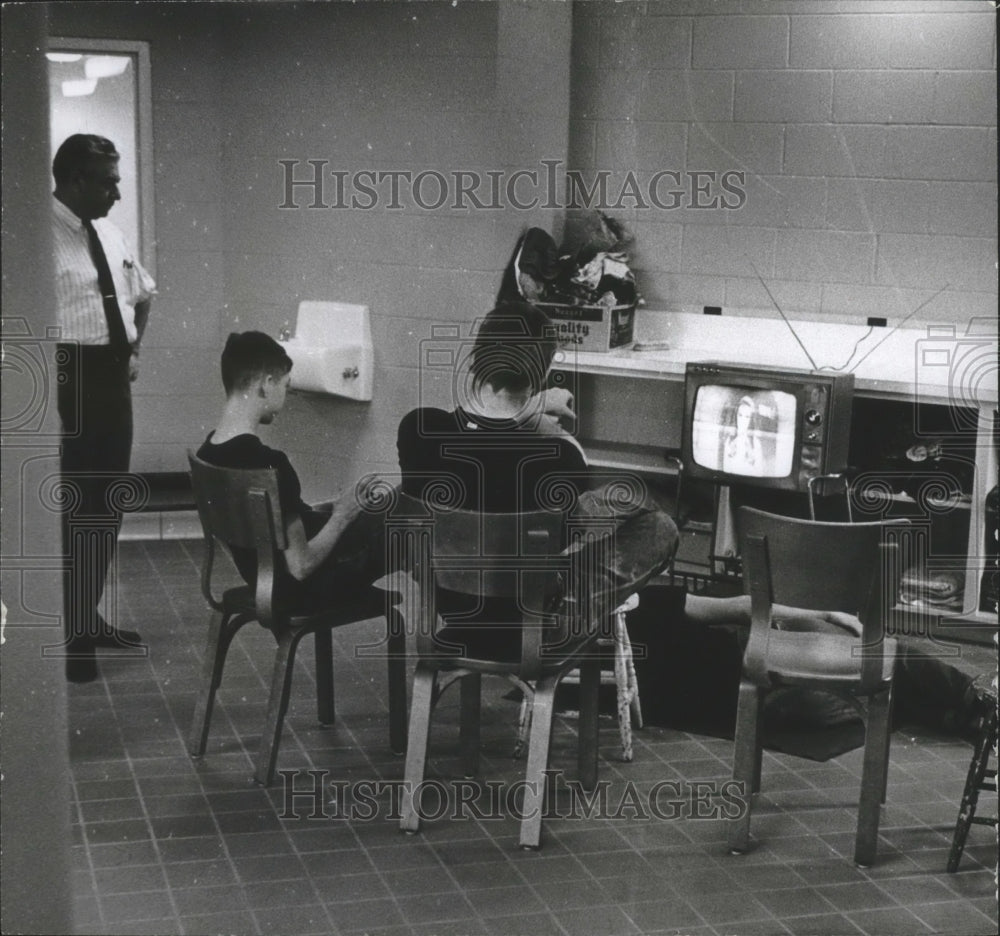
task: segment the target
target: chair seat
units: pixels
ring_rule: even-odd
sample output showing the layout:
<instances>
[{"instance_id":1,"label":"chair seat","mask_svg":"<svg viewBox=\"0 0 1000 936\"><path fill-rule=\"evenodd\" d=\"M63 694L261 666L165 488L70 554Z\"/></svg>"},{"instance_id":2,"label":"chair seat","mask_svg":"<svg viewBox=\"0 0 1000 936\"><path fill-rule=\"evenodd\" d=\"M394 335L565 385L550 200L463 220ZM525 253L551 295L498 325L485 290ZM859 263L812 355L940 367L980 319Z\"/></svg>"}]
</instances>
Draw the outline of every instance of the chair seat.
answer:
<instances>
[{"instance_id":1,"label":"chair seat","mask_svg":"<svg viewBox=\"0 0 1000 936\"><path fill-rule=\"evenodd\" d=\"M225 590L222 596L221 603L225 612L229 614L255 612L255 606L253 590L248 585L242 585Z\"/></svg>"},{"instance_id":2,"label":"chair seat","mask_svg":"<svg viewBox=\"0 0 1000 936\"><path fill-rule=\"evenodd\" d=\"M337 607L314 610L291 608L292 613L289 620L292 626L300 626L315 620L337 620L348 619L355 621L384 616L387 603L395 603L402 598L397 592L383 591L371 586L356 595L347 595Z\"/></svg>"},{"instance_id":3,"label":"chair seat","mask_svg":"<svg viewBox=\"0 0 1000 936\"><path fill-rule=\"evenodd\" d=\"M812 684L820 682L835 686L843 682L844 688L857 689L864 657L859 639L840 635L774 631L769 633L767 668L769 674L777 681L783 683L808 682ZM885 638L880 649L883 683L888 684L892 678L897 652L897 642L891 638Z\"/></svg>"},{"instance_id":4,"label":"chair seat","mask_svg":"<svg viewBox=\"0 0 1000 936\"><path fill-rule=\"evenodd\" d=\"M471 641L464 647L468 655L462 655L456 652L453 658L449 658L447 646L441 646L441 655L435 665L441 670L460 669L492 673L499 675L505 673L518 674L522 667L520 651L520 632L518 628L516 645L511 641L497 641L490 646L497 656L491 658ZM569 663L597 644L599 636L595 633L572 643L565 647L543 647L539 658L541 675L555 673L566 668ZM449 645L461 643L455 629L445 627L437 633L436 639L444 639ZM468 629L463 629L461 636L468 635Z\"/></svg>"},{"instance_id":5,"label":"chair seat","mask_svg":"<svg viewBox=\"0 0 1000 936\"><path fill-rule=\"evenodd\" d=\"M385 615L386 601L392 604L398 603L401 598L398 592L381 590L373 587L368 587L357 595L346 597L338 606L309 611L292 606L287 621L291 627L300 627L332 619L357 621ZM253 591L249 586L244 585L228 589L223 594L222 603L226 614L255 614L255 601Z\"/></svg>"}]
</instances>

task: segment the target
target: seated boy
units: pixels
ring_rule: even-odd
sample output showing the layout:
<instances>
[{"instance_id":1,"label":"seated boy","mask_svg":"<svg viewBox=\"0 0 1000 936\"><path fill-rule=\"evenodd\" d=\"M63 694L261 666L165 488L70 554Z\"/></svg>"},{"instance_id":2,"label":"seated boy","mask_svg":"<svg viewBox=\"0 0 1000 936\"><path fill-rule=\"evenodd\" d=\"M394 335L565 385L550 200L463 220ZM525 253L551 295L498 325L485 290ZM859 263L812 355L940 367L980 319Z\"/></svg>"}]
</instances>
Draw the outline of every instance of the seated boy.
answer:
<instances>
[{"instance_id":1,"label":"seated boy","mask_svg":"<svg viewBox=\"0 0 1000 936\"><path fill-rule=\"evenodd\" d=\"M605 517L615 527L611 550L590 564L583 594L553 596L553 610L571 600L611 611L667 565L677 547L678 535L672 520L649 499L640 495L622 506L593 486L583 449L569 434L559 428L552 414L565 409L569 395L564 391L545 391L545 381L556 350L555 331L544 312L525 302L502 302L482 320L472 348L469 381L456 384L468 390L452 412L426 407L409 412L400 423L397 442L403 492L418 498L451 490L453 507L491 512L533 511L551 506L589 516ZM439 590L438 607L449 624L440 637L450 643L464 643L470 653L495 656L519 655L520 635L516 629L484 626L512 620L512 609L504 602L465 598Z\"/></svg>"},{"instance_id":2,"label":"seated boy","mask_svg":"<svg viewBox=\"0 0 1000 936\"><path fill-rule=\"evenodd\" d=\"M569 415L570 394L562 390L543 390L555 350L554 331L545 313L525 302L503 302L483 319L471 353L469 393L452 412L431 408L413 410L400 422L397 445L404 492L420 498L430 485L454 489L457 507L501 512L538 509L545 500L547 486L559 481L572 490L577 511L590 516L615 515L613 560L595 570L594 580L588 583L589 598L604 597L603 607L615 607L665 567L677 547L678 533L671 519L646 495L619 509L601 489L592 490L584 450L559 425L556 417ZM687 594L681 586L657 590L665 623L685 618L697 626L736 625L749 629L749 597L743 596L719 599ZM837 613L775 607L776 627L850 634L860 633L856 619ZM460 632L451 624L447 635L460 633L478 646L487 638L475 630L474 623L502 619L503 606L469 607L457 597L442 592L438 604L443 612L466 617ZM513 637L507 638L507 651L514 652Z\"/></svg>"},{"instance_id":3,"label":"seated boy","mask_svg":"<svg viewBox=\"0 0 1000 936\"><path fill-rule=\"evenodd\" d=\"M271 424L285 402L292 362L280 344L262 332L231 333L222 352L221 371L227 398L219 422L196 453L205 462L222 467L241 469L276 468L280 505L288 541L283 567L277 571L276 594L299 610L317 609L365 587L384 574L383 517L362 512L352 490L329 509L311 507L302 501L300 480L284 452L265 445L258 435L258 426ZM244 579L253 586L256 581L256 559L252 550L232 548L233 559Z\"/></svg>"}]
</instances>

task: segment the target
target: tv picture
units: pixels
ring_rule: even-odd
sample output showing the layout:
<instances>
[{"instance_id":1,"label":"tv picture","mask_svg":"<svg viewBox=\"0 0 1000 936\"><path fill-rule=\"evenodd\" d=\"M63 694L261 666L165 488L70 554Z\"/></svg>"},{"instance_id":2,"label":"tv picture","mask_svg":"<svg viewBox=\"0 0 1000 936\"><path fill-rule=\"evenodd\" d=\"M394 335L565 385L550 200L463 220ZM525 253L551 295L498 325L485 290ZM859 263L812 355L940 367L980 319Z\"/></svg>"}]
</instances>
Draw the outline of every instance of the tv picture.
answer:
<instances>
[{"instance_id":1,"label":"tv picture","mask_svg":"<svg viewBox=\"0 0 1000 936\"><path fill-rule=\"evenodd\" d=\"M806 492L811 478L843 471L847 465L853 386L853 375L701 362L688 364L685 377L685 401L682 456L687 476L728 484L736 484Z\"/></svg>"},{"instance_id":2,"label":"tv picture","mask_svg":"<svg viewBox=\"0 0 1000 936\"><path fill-rule=\"evenodd\" d=\"M733 475L773 478L787 476L791 471L794 455L796 406L796 398L788 392L754 389L749 387L709 385L699 389L695 401L692 430L692 458L694 463L704 468Z\"/></svg>"}]
</instances>

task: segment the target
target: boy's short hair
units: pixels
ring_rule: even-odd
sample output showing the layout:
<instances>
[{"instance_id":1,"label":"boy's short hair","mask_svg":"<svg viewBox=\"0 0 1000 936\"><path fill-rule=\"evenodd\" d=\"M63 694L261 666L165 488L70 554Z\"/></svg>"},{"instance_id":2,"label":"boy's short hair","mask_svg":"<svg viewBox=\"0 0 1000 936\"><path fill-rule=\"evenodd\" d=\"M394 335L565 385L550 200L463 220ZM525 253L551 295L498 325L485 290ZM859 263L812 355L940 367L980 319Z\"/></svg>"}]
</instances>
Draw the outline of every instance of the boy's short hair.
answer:
<instances>
[{"instance_id":1,"label":"boy's short hair","mask_svg":"<svg viewBox=\"0 0 1000 936\"><path fill-rule=\"evenodd\" d=\"M281 377L291 370L293 362L281 344L269 335L258 331L248 331L241 333L231 333L228 337L221 358L222 381L227 395L244 389L256 380L264 376Z\"/></svg>"},{"instance_id":2,"label":"boy's short hair","mask_svg":"<svg viewBox=\"0 0 1000 936\"><path fill-rule=\"evenodd\" d=\"M52 170L55 181L60 184L69 183L77 173L85 173L96 164L110 161L115 162L120 159L120 155L111 141L104 137L93 134L73 134L65 139L58 149L53 160Z\"/></svg>"},{"instance_id":3,"label":"boy's short hair","mask_svg":"<svg viewBox=\"0 0 1000 936\"><path fill-rule=\"evenodd\" d=\"M544 389L546 376L556 350L555 329L547 315L539 308L527 302L502 302L482 319L475 340L471 356L470 370L476 387L488 383L493 389L520 392L526 389L535 394Z\"/></svg>"}]
</instances>

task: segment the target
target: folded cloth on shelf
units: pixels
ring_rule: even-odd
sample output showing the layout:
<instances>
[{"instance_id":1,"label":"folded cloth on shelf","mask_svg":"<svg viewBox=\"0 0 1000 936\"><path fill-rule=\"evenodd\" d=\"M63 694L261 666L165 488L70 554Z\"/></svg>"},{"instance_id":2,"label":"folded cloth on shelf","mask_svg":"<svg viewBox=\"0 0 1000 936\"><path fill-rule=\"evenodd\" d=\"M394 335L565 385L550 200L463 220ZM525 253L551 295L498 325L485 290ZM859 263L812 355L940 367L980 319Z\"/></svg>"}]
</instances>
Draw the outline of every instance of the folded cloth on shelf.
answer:
<instances>
[{"instance_id":1,"label":"folded cloth on shelf","mask_svg":"<svg viewBox=\"0 0 1000 936\"><path fill-rule=\"evenodd\" d=\"M941 571L931 571L921 568L912 568L903 573L900 588L900 598L903 602L911 604L921 602L940 609L960 608L964 589L964 574L959 572Z\"/></svg>"}]
</instances>

